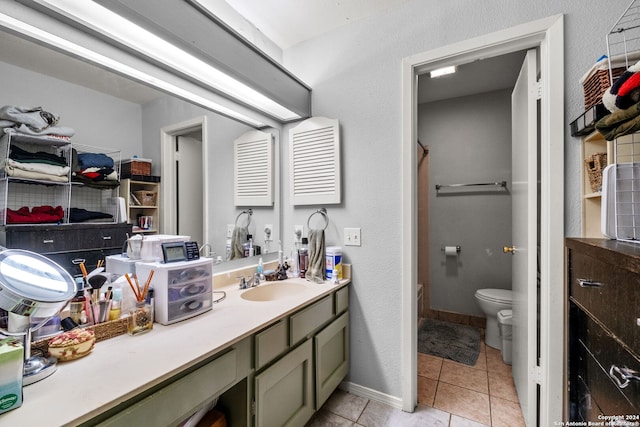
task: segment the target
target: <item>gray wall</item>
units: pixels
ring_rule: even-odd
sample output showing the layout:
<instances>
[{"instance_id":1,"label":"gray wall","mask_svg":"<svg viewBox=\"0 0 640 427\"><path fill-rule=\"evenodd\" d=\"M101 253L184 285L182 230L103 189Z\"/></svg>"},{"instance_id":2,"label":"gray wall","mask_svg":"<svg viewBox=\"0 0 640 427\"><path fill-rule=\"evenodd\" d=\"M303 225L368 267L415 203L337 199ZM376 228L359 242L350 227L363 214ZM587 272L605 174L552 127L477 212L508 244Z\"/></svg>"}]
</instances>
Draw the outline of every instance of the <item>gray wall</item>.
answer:
<instances>
[{"instance_id":1,"label":"gray wall","mask_svg":"<svg viewBox=\"0 0 640 427\"><path fill-rule=\"evenodd\" d=\"M511 90L504 90L420 105L418 112L418 133L420 141L429 145L430 166L429 175L430 188L419 188L419 192L429 192L429 259L431 308L465 314L483 315L474 296L476 290L482 288L511 288L511 257L502 253L502 247L511 242L511 192L499 187L444 188L437 192L433 186L437 184L478 183L506 180L511 189ZM440 249L447 245L461 245L459 256L445 256Z\"/></svg>"},{"instance_id":2,"label":"gray wall","mask_svg":"<svg viewBox=\"0 0 640 427\"><path fill-rule=\"evenodd\" d=\"M71 140L75 143L97 147L106 147L121 151L123 160L135 154L142 155L141 136L141 128L142 114L140 105L126 101L61 80L53 78L2 62L0 62L0 104L30 107L40 107L60 117L59 125L73 128L76 132Z\"/></svg>"},{"instance_id":3,"label":"gray wall","mask_svg":"<svg viewBox=\"0 0 640 427\"><path fill-rule=\"evenodd\" d=\"M579 141L571 137L568 123L584 111L582 88L577 81L606 50L605 35L628 6L628 0L604 2L572 0L544 1L488 0L480 2L453 0L445 3L435 0L412 0L388 11L381 16L355 22L288 49L284 53L285 66L313 88L312 109L314 115L340 118L342 143L343 204L328 207L331 220L337 230L347 227L361 227L363 247L345 247L345 256L353 265L353 281L350 293L352 362L349 377L351 382L390 396L401 396L401 364L401 298L403 291L400 280L402 262L400 254L401 240L401 140L402 132L401 109L401 64L403 58L457 42L553 15L564 14L565 60L565 188L566 236L580 235L580 179L582 166ZM284 230L289 230L305 216L302 211L284 209ZM289 206L288 196L285 192L283 207Z\"/></svg>"}]
</instances>

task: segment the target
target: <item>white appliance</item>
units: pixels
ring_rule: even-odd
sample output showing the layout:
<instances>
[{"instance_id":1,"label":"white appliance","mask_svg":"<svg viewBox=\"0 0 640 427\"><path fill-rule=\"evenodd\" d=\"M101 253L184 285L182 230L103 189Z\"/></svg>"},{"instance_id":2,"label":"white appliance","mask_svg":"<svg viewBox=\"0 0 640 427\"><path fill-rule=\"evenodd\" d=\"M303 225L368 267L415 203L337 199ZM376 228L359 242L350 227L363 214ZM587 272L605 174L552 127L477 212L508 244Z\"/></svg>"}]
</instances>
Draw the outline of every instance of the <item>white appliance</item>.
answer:
<instances>
[{"instance_id":1,"label":"white appliance","mask_svg":"<svg viewBox=\"0 0 640 427\"><path fill-rule=\"evenodd\" d=\"M213 258L202 258L195 260L166 263L156 262L149 263L141 262L136 263L136 273L139 280L144 283L153 269L154 273L150 285L154 290L154 299L155 321L162 324L166 325L190 318L212 309L212 276Z\"/></svg>"},{"instance_id":2,"label":"white appliance","mask_svg":"<svg viewBox=\"0 0 640 427\"><path fill-rule=\"evenodd\" d=\"M170 235L159 234L155 235L144 235L143 241L140 253L141 261L146 262L155 262L163 259L162 243L186 242L191 240L190 236L178 235Z\"/></svg>"}]
</instances>

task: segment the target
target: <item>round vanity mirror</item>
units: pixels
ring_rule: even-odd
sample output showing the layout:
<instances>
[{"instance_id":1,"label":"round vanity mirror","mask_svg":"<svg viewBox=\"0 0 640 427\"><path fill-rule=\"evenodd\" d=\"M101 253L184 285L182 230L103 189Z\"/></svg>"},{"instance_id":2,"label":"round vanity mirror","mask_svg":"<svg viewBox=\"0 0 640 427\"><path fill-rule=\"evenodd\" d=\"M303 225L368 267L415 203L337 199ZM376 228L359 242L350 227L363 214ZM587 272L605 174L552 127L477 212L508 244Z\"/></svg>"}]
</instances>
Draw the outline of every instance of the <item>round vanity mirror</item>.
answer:
<instances>
[{"instance_id":1,"label":"round vanity mirror","mask_svg":"<svg viewBox=\"0 0 640 427\"><path fill-rule=\"evenodd\" d=\"M42 318L55 316L75 294L75 282L68 272L61 268L58 264L39 254L19 249L8 249L0 252L0 308L19 315Z\"/></svg>"}]
</instances>

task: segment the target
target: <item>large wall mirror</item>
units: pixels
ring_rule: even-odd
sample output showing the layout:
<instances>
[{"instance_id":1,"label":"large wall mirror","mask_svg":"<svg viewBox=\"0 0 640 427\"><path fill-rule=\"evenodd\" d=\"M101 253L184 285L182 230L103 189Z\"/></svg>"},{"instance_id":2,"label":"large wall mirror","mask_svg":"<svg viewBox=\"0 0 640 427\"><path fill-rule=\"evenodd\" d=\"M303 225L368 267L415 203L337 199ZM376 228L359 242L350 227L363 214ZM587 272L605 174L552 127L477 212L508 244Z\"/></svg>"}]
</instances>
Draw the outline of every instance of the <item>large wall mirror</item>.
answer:
<instances>
[{"instance_id":1,"label":"large wall mirror","mask_svg":"<svg viewBox=\"0 0 640 427\"><path fill-rule=\"evenodd\" d=\"M200 142L206 149L203 177L206 204L202 207L204 224L201 245L209 244L212 251L224 258L229 224L233 224L241 211L251 208L253 212L251 229L255 242L264 248L264 229L267 224L273 226L269 251L275 255L281 231L280 174L280 130L276 125L261 130L273 132L275 156L274 186L275 194L273 206L258 207L235 207L233 201L233 141L252 127L188 102L180 97L148 87L129 78L90 64L80 58L75 58L7 32L0 31L0 72L2 76L2 105L39 106L60 116L60 124L74 128L75 134L71 141L86 145L120 150L123 160L136 156L153 159L152 175L161 175L161 134L163 129L192 120L203 120L206 124L206 132L196 132L183 135ZM192 206L179 206L180 211L187 212Z\"/></svg>"}]
</instances>

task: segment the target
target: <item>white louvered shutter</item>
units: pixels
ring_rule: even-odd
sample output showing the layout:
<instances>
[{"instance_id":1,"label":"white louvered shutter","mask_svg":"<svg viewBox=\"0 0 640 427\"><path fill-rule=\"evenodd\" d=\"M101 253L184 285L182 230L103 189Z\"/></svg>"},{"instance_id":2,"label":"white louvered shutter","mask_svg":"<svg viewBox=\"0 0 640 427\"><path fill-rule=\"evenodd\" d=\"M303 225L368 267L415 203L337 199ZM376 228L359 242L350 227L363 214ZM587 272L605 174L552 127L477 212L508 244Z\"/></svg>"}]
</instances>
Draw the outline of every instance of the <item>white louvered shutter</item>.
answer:
<instances>
[{"instance_id":1,"label":"white louvered shutter","mask_svg":"<svg viewBox=\"0 0 640 427\"><path fill-rule=\"evenodd\" d=\"M339 120L321 117L311 117L290 130L290 180L291 200L294 205L327 204L336 204L341 203Z\"/></svg>"},{"instance_id":2,"label":"white louvered shutter","mask_svg":"<svg viewBox=\"0 0 640 427\"><path fill-rule=\"evenodd\" d=\"M274 202L273 182L274 178L273 141L272 133L257 131L246 132L234 141L234 206L272 206Z\"/></svg>"}]
</instances>

